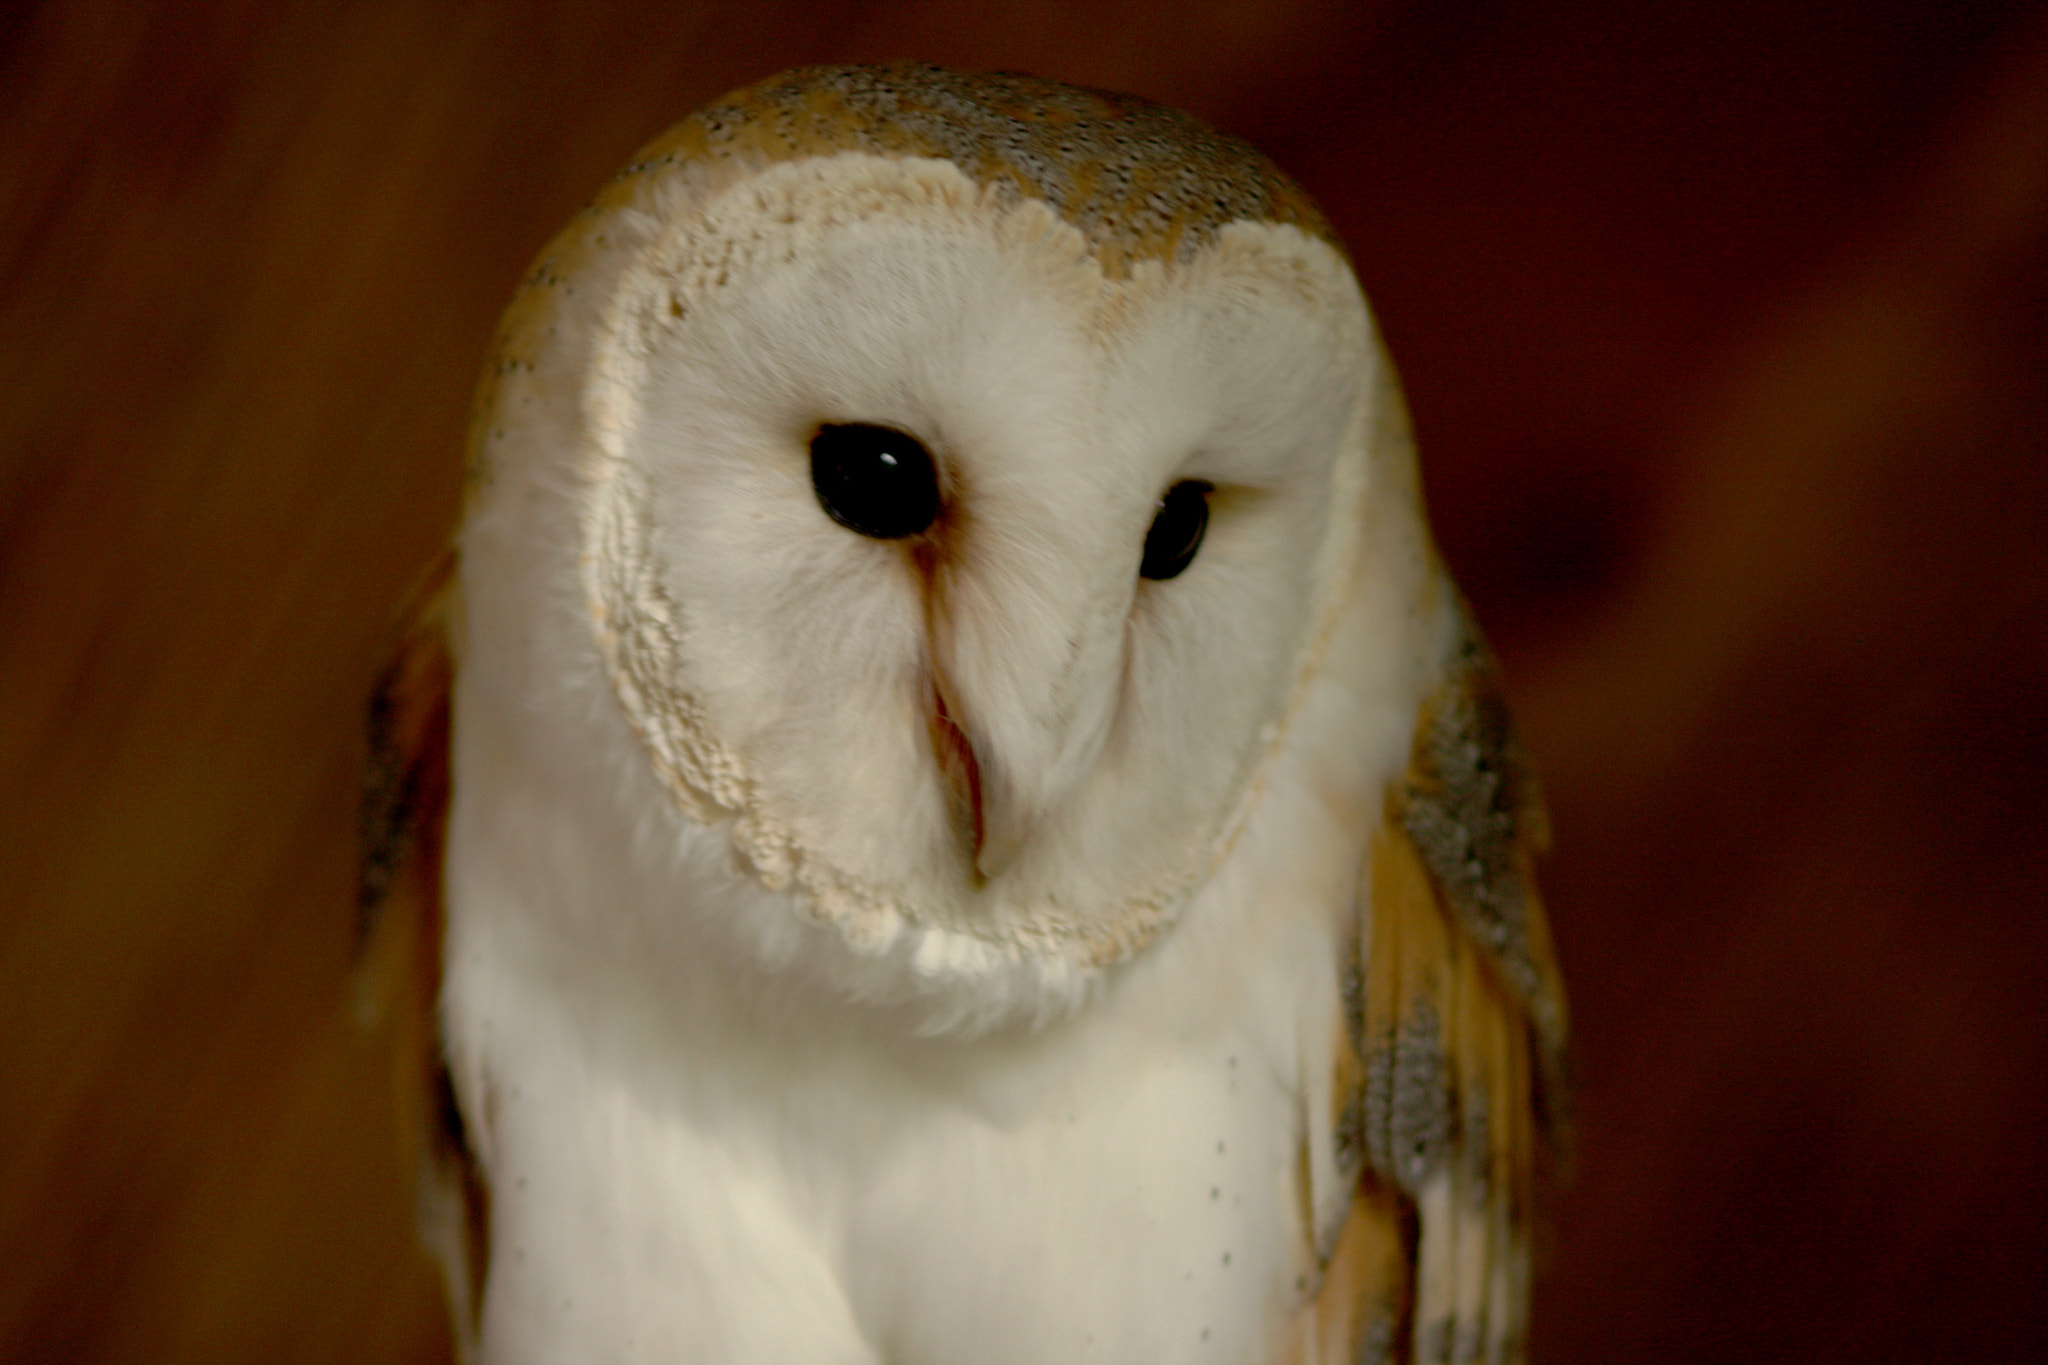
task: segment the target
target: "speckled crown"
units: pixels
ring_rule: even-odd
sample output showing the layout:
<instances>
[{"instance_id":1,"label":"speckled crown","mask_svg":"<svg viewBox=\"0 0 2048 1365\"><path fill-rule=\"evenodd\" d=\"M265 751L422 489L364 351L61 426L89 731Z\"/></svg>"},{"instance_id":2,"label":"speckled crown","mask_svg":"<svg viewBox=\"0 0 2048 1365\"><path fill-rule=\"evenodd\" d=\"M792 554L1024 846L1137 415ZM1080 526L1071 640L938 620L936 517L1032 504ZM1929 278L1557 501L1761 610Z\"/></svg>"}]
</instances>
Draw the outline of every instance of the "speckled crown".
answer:
<instances>
[{"instance_id":1,"label":"speckled crown","mask_svg":"<svg viewBox=\"0 0 2048 1365\"><path fill-rule=\"evenodd\" d=\"M797 68L735 92L687 118L624 172L636 176L665 161L708 159L766 163L848 151L945 159L1002 197L1041 199L1086 235L1107 275L1124 276L1138 259L1186 260L1229 222L1247 220L1292 224L1342 250L1318 209L1300 187L1251 146L1177 110L1143 100L1010 73L972 75L925 64Z\"/></svg>"}]
</instances>

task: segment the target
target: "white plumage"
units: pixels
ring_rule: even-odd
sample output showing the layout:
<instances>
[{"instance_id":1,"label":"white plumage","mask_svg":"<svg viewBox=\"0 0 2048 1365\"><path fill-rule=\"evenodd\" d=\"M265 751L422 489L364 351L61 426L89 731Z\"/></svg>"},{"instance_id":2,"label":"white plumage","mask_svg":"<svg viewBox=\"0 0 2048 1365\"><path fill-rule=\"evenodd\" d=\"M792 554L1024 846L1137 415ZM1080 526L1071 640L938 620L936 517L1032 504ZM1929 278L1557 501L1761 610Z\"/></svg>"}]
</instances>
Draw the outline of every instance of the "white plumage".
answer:
<instances>
[{"instance_id":1,"label":"white plumage","mask_svg":"<svg viewBox=\"0 0 2048 1365\"><path fill-rule=\"evenodd\" d=\"M1028 80L905 67L796 72L715 105L648 150L545 255L509 317L477 423L474 482L447 624L455 661L439 1027L458 1110L437 1188L459 1324L487 1362L1235 1362L1392 1357L1506 1359L1520 1350L1529 1180L1563 1013L1526 871L1532 804L1484 683L1484 659L1427 543L1399 399L1348 265L1305 199L1253 152L1167 110ZM822 480L824 431L853 423L930 454L937 512L905 534L857 531ZM1208 509L1193 560L1164 578L1143 554L1164 495L1185 485L1173 515ZM420 804L383 793L384 828L402 829Z\"/></svg>"}]
</instances>

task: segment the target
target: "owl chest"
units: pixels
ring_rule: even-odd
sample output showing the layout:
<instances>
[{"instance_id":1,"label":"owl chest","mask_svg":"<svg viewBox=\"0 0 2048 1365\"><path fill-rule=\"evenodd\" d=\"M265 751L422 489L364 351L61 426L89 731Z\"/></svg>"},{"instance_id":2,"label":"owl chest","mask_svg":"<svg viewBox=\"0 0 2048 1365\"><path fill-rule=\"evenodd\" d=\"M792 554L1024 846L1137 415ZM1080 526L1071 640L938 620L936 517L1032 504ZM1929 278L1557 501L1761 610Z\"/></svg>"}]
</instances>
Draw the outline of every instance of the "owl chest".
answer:
<instances>
[{"instance_id":1,"label":"owl chest","mask_svg":"<svg viewBox=\"0 0 2048 1365\"><path fill-rule=\"evenodd\" d=\"M1269 1357L1305 1273L1297 1171L1297 1109L1253 1038L1223 1030L1117 1045L1085 1028L1023 1056L901 1055L843 1038L794 1047L726 1036L637 1058L600 1055L538 1008L525 1011L518 1074L493 1078L491 1247L482 1323L485 1361L757 1361L945 1365L954 1362L1257 1360Z\"/></svg>"}]
</instances>

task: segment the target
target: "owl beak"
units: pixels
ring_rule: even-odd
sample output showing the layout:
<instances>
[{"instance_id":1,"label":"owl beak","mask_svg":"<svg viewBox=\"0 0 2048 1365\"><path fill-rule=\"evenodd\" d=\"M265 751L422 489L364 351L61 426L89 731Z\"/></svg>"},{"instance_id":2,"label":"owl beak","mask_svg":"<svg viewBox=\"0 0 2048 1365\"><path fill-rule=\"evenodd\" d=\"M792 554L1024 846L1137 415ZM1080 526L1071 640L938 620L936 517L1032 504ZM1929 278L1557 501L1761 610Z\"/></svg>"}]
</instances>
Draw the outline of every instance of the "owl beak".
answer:
<instances>
[{"instance_id":1,"label":"owl beak","mask_svg":"<svg viewBox=\"0 0 2048 1365\"><path fill-rule=\"evenodd\" d=\"M954 655L954 668L932 667L929 700L932 745L952 803L963 844L970 851L976 885L996 879L1013 866L1046 816L1094 766L1114 709L1115 662L1072 657L1049 678L1014 665L1022 640L999 637L982 642L995 647ZM1090 678L1090 662L1111 662L1104 678ZM992 724L992 718L1008 719L1008 725Z\"/></svg>"},{"instance_id":2,"label":"owl beak","mask_svg":"<svg viewBox=\"0 0 2048 1365\"><path fill-rule=\"evenodd\" d=\"M1008 761L1004 747L967 730L974 792L974 867L982 882L994 880L1015 864L1028 841L1050 812L1084 776L1100 748L1101 728L1093 726L1089 732L1040 737L1048 750L1057 747L1057 758L1028 765Z\"/></svg>"},{"instance_id":3,"label":"owl beak","mask_svg":"<svg viewBox=\"0 0 2048 1365\"><path fill-rule=\"evenodd\" d=\"M962 834L972 856L977 885L994 879L1013 864L1033 822L1019 817L1019 803L999 775L992 744L985 735L978 744L940 676L933 677L930 709L932 744Z\"/></svg>"},{"instance_id":4,"label":"owl beak","mask_svg":"<svg viewBox=\"0 0 2048 1365\"><path fill-rule=\"evenodd\" d=\"M1029 800L1015 783L1006 781L1002 766L986 740L978 746L966 731L958 731L964 759L960 764L960 775L954 782L956 796L969 818L974 869L979 883L993 881L1013 865L1042 814L1043 803Z\"/></svg>"},{"instance_id":5,"label":"owl beak","mask_svg":"<svg viewBox=\"0 0 2048 1365\"><path fill-rule=\"evenodd\" d=\"M985 880L990 874L980 865L985 842L985 805L980 757L968 732L957 718L957 703L951 700L942 675L935 670L930 681L928 712L932 746L954 811L976 859L977 872Z\"/></svg>"},{"instance_id":6,"label":"owl beak","mask_svg":"<svg viewBox=\"0 0 2048 1365\"><path fill-rule=\"evenodd\" d=\"M997 800L992 808L984 796L981 808L983 814L975 850L975 869L983 881L993 880L1014 864L1036 819L1010 818L1020 814L1021 804L1014 800Z\"/></svg>"}]
</instances>

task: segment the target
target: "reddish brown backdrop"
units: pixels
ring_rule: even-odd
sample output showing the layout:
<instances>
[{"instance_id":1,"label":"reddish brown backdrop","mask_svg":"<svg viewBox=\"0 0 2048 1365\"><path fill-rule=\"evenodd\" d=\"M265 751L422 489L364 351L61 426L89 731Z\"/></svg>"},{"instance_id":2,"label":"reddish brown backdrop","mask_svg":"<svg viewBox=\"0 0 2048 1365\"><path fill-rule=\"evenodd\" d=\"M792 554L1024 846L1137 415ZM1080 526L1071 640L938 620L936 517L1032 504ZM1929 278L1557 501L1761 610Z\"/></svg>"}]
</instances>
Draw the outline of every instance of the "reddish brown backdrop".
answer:
<instances>
[{"instance_id":1,"label":"reddish brown backdrop","mask_svg":"<svg viewBox=\"0 0 2048 1365\"><path fill-rule=\"evenodd\" d=\"M1318 193L1351 244L1412 390L1440 535L1497 641L1560 831L1547 879L1578 1021L1579 1177L1557 1209L1539 1301L1540 1362L2048 1359L2048 917L2048 636L2048 26L2030 6L1965 3L1228 3L429 4L76 3L0 9L0 1103L0 1358L24 1361L429 1361L447 1350L429 1276L409 1239L406 1183L376 1034L349 1017L351 811L359 709L394 601L451 528L467 394L494 318L526 260L636 143L721 90L792 63L914 56L1129 89L1190 107L1262 144Z\"/></svg>"}]
</instances>

